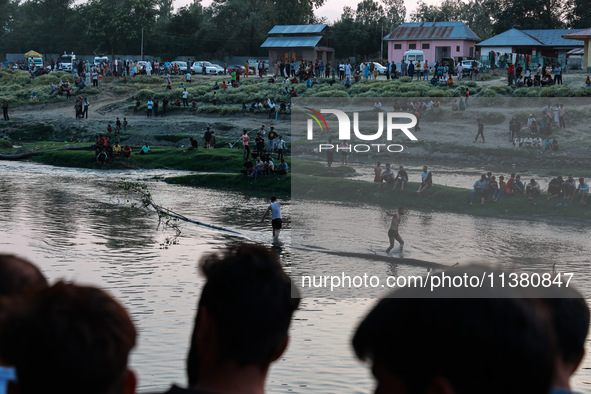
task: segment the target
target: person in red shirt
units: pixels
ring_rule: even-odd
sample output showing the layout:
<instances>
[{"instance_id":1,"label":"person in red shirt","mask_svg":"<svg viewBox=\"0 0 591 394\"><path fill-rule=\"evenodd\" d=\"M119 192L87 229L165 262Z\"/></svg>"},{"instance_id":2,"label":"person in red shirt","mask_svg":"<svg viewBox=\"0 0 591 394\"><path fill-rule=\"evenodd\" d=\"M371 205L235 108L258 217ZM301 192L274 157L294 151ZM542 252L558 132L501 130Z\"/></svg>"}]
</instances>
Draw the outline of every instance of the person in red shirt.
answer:
<instances>
[{"instance_id":1,"label":"person in red shirt","mask_svg":"<svg viewBox=\"0 0 591 394\"><path fill-rule=\"evenodd\" d=\"M508 78L508 84L509 86L513 85L513 83L515 75L515 68L513 64L509 62L507 74Z\"/></svg>"}]
</instances>

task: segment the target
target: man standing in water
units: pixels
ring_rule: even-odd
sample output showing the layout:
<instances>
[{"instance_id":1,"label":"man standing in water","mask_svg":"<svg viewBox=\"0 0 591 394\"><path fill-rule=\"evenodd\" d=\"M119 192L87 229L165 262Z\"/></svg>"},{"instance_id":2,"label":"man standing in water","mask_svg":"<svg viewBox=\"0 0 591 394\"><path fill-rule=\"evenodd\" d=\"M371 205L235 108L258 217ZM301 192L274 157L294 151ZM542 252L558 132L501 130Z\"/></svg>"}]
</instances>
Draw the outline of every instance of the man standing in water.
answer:
<instances>
[{"instance_id":1,"label":"man standing in water","mask_svg":"<svg viewBox=\"0 0 591 394\"><path fill-rule=\"evenodd\" d=\"M404 242L400 236L398 232L398 228L401 220L401 217L404 213L404 208L400 206L396 212L386 211L387 215L392 217L390 228L388 231L388 235L390 243L389 247L386 249L386 253L388 253L393 249L396 239L400 244L400 252L404 251L403 250Z\"/></svg>"},{"instance_id":2,"label":"man standing in water","mask_svg":"<svg viewBox=\"0 0 591 394\"><path fill-rule=\"evenodd\" d=\"M290 202L277 201L276 197L272 195L271 199L271 203L265 212L260 222L264 222L266 215L271 211L272 226L274 242L279 242L279 237L280 231L282 228L282 221L281 208L280 210L281 205L290 205Z\"/></svg>"}]
</instances>

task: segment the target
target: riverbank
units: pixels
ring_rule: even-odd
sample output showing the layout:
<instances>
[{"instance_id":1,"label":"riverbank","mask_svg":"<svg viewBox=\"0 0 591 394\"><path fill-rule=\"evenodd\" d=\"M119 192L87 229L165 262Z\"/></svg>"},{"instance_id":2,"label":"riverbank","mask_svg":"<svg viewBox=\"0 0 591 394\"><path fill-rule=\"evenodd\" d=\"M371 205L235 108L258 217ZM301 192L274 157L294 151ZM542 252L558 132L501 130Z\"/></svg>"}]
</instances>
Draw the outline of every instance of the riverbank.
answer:
<instances>
[{"instance_id":1,"label":"riverbank","mask_svg":"<svg viewBox=\"0 0 591 394\"><path fill-rule=\"evenodd\" d=\"M292 199L299 199L333 201L356 205L377 205L385 209L394 210L401 205L408 209L422 211L448 212L498 218L537 220L554 219L574 220L578 221L591 219L591 208L580 204L576 198L573 204L566 200L555 198L548 201L545 191L535 199L530 200L523 195L509 197L503 196L498 203L493 203L489 197L484 205L480 205L480 199L476 199L473 206L469 204L471 190L434 184L419 196L415 193L420 183L410 182L405 186L404 192L399 190L393 191L384 184L373 183L357 180L294 174L292 178Z\"/></svg>"}]
</instances>

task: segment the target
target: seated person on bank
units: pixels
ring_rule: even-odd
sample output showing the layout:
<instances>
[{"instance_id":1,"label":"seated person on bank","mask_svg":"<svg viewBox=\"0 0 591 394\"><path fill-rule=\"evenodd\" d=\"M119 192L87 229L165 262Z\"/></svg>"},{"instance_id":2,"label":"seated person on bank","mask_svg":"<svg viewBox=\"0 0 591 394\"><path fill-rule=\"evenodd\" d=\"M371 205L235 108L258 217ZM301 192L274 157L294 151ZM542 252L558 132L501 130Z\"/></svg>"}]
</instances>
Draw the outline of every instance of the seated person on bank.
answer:
<instances>
[{"instance_id":1,"label":"seated person on bank","mask_svg":"<svg viewBox=\"0 0 591 394\"><path fill-rule=\"evenodd\" d=\"M419 187L416 192L419 196L420 197L422 192L431 186L432 186L432 175L431 171L428 171L428 167L424 165L421 175L421 183Z\"/></svg>"},{"instance_id":2,"label":"seated person on bank","mask_svg":"<svg viewBox=\"0 0 591 394\"><path fill-rule=\"evenodd\" d=\"M104 148L102 148L99 153L96 157L96 162L99 164L104 164L108 162L109 158L107 153Z\"/></svg>"},{"instance_id":3,"label":"seated person on bank","mask_svg":"<svg viewBox=\"0 0 591 394\"><path fill-rule=\"evenodd\" d=\"M375 393L413 394L494 394L549 393L554 366L553 337L544 309L538 304L524 298L523 289L502 289L498 287L488 287L483 289L440 287L435 296L429 289L418 287L400 287L378 303L360 323L351 342L358 358L369 362L376 384ZM465 276L481 276L491 272L488 266L468 266L461 269L446 270L445 274L453 280ZM441 340L425 341L433 332L437 332Z\"/></svg>"},{"instance_id":4,"label":"seated person on bank","mask_svg":"<svg viewBox=\"0 0 591 394\"><path fill-rule=\"evenodd\" d=\"M591 87L591 77L589 76L588 75L585 81L585 87Z\"/></svg>"},{"instance_id":5,"label":"seated person on bank","mask_svg":"<svg viewBox=\"0 0 591 394\"><path fill-rule=\"evenodd\" d=\"M488 190L488 186L485 174L482 174L480 180L478 180L473 184L473 189L470 196L470 205L472 205L476 197L480 197L481 201L481 205L484 205L486 197Z\"/></svg>"},{"instance_id":6,"label":"seated person on bank","mask_svg":"<svg viewBox=\"0 0 591 394\"><path fill-rule=\"evenodd\" d=\"M113 146L112 147L113 156L117 156L121 155L122 151L122 147L120 146L118 142L115 142Z\"/></svg>"},{"instance_id":7,"label":"seated person on bank","mask_svg":"<svg viewBox=\"0 0 591 394\"><path fill-rule=\"evenodd\" d=\"M577 187L576 192L573 193L571 199L571 204L574 200L575 196L579 196L581 197L580 202L586 204L586 197L589 193L589 185L584 181L583 177L579 178L579 183Z\"/></svg>"},{"instance_id":8,"label":"seated person on bank","mask_svg":"<svg viewBox=\"0 0 591 394\"><path fill-rule=\"evenodd\" d=\"M252 174L254 167L254 166L251 160L247 156L245 163L243 164L243 168L241 172L246 175L248 175Z\"/></svg>"},{"instance_id":9,"label":"seated person on bank","mask_svg":"<svg viewBox=\"0 0 591 394\"><path fill-rule=\"evenodd\" d=\"M548 196L547 199L550 200L550 199L563 196L562 188L563 180L562 176L558 176L558 177L552 179L549 183L549 184L547 192Z\"/></svg>"},{"instance_id":10,"label":"seated person on bank","mask_svg":"<svg viewBox=\"0 0 591 394\"><path fill-rule=\"evenodd\" d=\"M148 143L146 143L141 149L139 153L140 155L144 155L149 153L150 152L150 148Z\"/></svg>"},{"instance_id":11,"label":"seated person on bank","mask_svg":"<svg viewBox=\"0 0 591 394\"><path fill-rule=\"evenodd\" d=\"M381 180L386 183L382 183L382 187L385 184L391 186L393 186L395 177L394 172L391 168L391 164L387 163L384 170L383 169L381 176Z\"/></svg>"},{"instance_id":12,"label":"seated person on bank","mask_svg":"<svg viewBox=\"0 0 591 394\"><path fill-rule=\"evenodd\" d=\"M288 346L289 329L292 317L300 302L298 291L292 284L274 252L262 246L241 244L220 253L211 255L201 260L200 269L206 280L198 304L186 366L189 389L173 385L166 394L249 393L264 393L267 377L271 364L279 359Z\"/></svg>"},{"instance_id":13,"label":"seated person on bank","mask_svg":"<svg viewBox=\"0 0 591 394\"><path fill-rule=\"evenodd\" d=\"M198 148L198 144L197 140L196 140L192 137L190 137L190 141L191 145L188 149L182 151L182 153L186 153L192 150L197 150Z\"/></svg>"},{"instance_id":14,"label":"seated person on bank","mask_svg":"<svg viewBox=\"0 0 591 394\"><path fill-rule=\"evenodd\" d=\"M281 161L279 165L277 166L276 173L280 175L285 175L288 173L289 169L287 164L284 159L281 159Z\"/></svg>"},{"instance_id":15,"label":"seated person on bank","mask_svg":"<svg viewBox=\"0 0 591 394\"><path fill-rule=\"evenodd\" d=\"M526 187L526 194L529 199L533 199L540 195L540 184L537 182L532 178Z\"/></svg>"},{"instance_id":16,"label":"seated person on bank","mask_svg":"<svg viewBox=\"0 0 591 394\"><path fill-rule=\"evenodd\" d=\"M403 191L405 185L408 181L408 175L406 171L404 169L402 165L399 168L398 172L394 180L395 182L393 187L394 191L399 184L400 184L400 190Z\"/></svg>"},{"instance_id":17,"label":"seated person on bank","mask_svg":"<svg viewBox=\"0 0 591 394\"><path fill-rule=\"evenodd\" d=\"M525 187L523 183L520 178L520 175L517 175L512 185L512 194L516 193L523 194L525 191Z\"/></svg>"},{"instance_id":18,"label":"seated person on bank","mask_svg":"<svg viewBox=\"0 0 591 394\"><path fill-rule=\"evenodd\" d=\"M129 158L132 152L132 148L127 144L123 147L122 152L124 157Z\"/></svg>"}]
</instances>

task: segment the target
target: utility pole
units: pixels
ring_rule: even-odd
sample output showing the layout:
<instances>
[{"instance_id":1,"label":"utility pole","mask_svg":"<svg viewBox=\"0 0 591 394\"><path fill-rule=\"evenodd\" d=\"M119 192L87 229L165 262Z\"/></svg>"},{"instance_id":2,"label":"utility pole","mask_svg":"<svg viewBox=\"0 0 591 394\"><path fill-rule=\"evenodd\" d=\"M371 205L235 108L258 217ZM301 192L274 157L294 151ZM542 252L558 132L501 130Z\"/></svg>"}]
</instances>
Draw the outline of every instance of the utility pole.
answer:
<instances>
[{"instance_id":1,"label":"utility pole","mask_svg":"<svg viewBox=\"0 0 591 394\"><path fill-rule=\"evenodd\" d=\"M144 32L144 28L142 26L141 41L141 58L142 62L144 60L143 51Z\"/></svg>"},{"instance_id":2,"label":"utility pole","mask_svg":"<svg viewBox=\"0 0 591 394\"><path fill-rule=\"evenodd\" d=\"M380 64L383 63L383 36L384 38L383 31L383 24L382 22L381 31L381 39L380 56Z\"/></svg>"}]
</instances>

